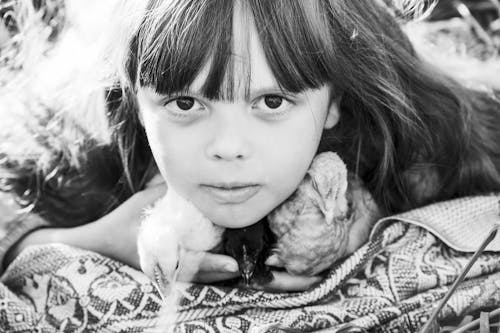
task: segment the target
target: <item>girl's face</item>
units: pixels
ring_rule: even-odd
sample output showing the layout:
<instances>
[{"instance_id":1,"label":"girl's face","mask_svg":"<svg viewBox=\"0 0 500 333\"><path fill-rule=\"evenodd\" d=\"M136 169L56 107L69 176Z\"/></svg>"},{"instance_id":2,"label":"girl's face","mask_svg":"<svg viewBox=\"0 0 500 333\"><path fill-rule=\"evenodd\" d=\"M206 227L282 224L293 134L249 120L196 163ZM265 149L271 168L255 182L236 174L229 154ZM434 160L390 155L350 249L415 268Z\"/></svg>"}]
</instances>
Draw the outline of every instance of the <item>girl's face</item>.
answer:
<instances>
[{"instance_id":1,"label":"girl's face","mask_svg":"<svg viewBox=\"0 0 500 333\"><path fill-rule=\"evenodd\" d=\"M161 96L148 87L139 87L138 98L141 116L155 160L166 182L194 204L214 223L223 227L240 228L257 222L291 195L304 177L318 147L323 129L333 127L338 121L338 103L330 97L330 88L327 84L316 90L309 89L298 93L283 92L279 87L267 62L256 30L254 26L247 31L248 43L235 44L233 52L235 61L234 75L245 72L236 68L251 68L249 79L249 93L245 93L245 84L240 84L241 90L233 100L208 100L200 94L208 70L202 71L186 93L176 96Z\"/></svg>"}]
</instances>

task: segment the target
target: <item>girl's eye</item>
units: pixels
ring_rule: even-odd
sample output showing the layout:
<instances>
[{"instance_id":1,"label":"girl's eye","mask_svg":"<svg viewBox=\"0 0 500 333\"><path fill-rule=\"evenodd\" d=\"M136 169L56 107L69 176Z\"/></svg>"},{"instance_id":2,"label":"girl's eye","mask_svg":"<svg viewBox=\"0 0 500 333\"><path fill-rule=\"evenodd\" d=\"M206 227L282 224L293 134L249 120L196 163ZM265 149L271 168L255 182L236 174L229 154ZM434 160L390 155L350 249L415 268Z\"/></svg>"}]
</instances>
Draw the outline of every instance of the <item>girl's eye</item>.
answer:
<instances>
[{"instance_id":1,"label":"girl's eye","mask_svg":"<svg viewBox=\"0 0 500 333\"><path fill-rule=\"evenodd\" d=\"M286 113L290 108L293 104L293 102L286 98L282 96L278 95L264 95L255 102L253 108L256 109L266 116L279 116Z\"/></svg>"},{"instance_id":2,"label":"girl's eye","mask_svg":"<svg viewBox=\"0 0 500 333\"><path fill-rule=\"evenodd\" d=\"M281 106L283 102L283 98L279 96L272 95L268 95L264 97L264 102L266 106L272 109L276 109L280 107Z\"/></svg>"},{"instance_id":3,"label":"girl's eye","mask_svg":"<svg viewBox=\"0 0 500 333\"><path fill-rule=\"evenodd\" d=\"M182 96L171 99L164 104L164 106L168 113L174 116L182 117L187 116L191 116L195 115L199 111L204 110L204 106L198 101L195 98L187 96Z\"/></svg>"},{"instance_id":4,"label":"girl's eye","mask_svg":"<svg viewBox=\"0 0 500 333\"><path fill-rule=\"evenodd\" d=\"M181 97L175 100L177 107L178 107L182 110L186 111L191 109L194 105L195 102L193 98L191 97Z\"/></svg>"}]
</instances>

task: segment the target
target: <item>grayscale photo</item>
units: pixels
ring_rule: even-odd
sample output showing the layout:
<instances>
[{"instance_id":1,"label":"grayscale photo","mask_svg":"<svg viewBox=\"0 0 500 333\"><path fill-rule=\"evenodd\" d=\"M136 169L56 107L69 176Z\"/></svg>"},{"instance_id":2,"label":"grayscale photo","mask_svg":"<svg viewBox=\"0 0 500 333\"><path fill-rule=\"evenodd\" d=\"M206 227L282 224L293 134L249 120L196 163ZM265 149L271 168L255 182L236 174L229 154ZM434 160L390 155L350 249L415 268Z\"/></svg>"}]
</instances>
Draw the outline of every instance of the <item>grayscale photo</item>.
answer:
<instances>
[{"instance_id":1,"label":"grayscale photo","mask_svg":"<svg viewBox=\"0 0 500 333\"><path fill-rule=\"evenodd\" d=\"M0 332L11 333L296 333L300 332L361 333L500 333L500 57L500 0L0 0Z\"/></svg>"}]
</instances>

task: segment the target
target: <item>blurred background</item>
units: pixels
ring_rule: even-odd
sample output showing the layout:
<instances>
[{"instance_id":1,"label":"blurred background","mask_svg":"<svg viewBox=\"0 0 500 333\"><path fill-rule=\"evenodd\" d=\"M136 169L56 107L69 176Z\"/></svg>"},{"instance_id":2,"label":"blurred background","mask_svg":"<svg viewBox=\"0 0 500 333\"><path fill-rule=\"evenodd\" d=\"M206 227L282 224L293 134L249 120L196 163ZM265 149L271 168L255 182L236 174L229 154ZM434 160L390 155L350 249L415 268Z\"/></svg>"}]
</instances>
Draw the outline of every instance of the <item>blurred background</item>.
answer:
<instances>
[{"instance_id":1,"label":"blurred background","mask_svg":"<svg viewBox=\"0 0 500 333\"><path fill-rule=\"evenodd\" d=\"M447 38L456 43L455 47L457 51L467 53L483 60L498 56L500 47L500 0L440 0L431 12L426 21L429 32L429 40L437 44L439 44L441 38Z\"/></svg>"}]
</instances>

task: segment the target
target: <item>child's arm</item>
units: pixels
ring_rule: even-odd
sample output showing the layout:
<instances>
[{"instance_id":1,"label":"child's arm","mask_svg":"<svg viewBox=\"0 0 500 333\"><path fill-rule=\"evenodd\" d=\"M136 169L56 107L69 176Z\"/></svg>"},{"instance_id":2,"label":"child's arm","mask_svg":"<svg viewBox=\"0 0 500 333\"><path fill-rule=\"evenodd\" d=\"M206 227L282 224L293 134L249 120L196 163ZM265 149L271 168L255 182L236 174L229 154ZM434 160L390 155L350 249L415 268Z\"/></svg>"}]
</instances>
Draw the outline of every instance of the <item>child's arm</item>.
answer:
<instances>
[{"instance_id":1,"label":"child's arm","mask_svg":"<svg viewBox=\"0 0 500 333\"><path fill-rule=\"evenodd\" d=\"M98 220L81 226L69 228L45 228L36 230L28 234L13 246L9 250L4 261L5 266L9 263L26 247L32 245L51 243L63 243L73 246L90 250L125 263L135 268L140 269L139 259L137 251L137 236L144 208L149 206L165 194L166 187L162 185L157 185L137 193L130 198L112 212ZM238 275L237 271L225 268L229 266L237 266L236 260L228 256L206 253L198 274L196 280L202 282L207 282L232 278Z\"/></svg>"},{"instance_id":2,"label":"child's arm","mask_svg":"<svg viewBox=\"0 0 500 333\"><path fill-rule=\"evenodd\" d=\"M69 228L45 228L36 230L28 234L10 249L5 258L5 264L11 262L26 246L50 243L63 243L93 251L121 261L133 267L139 268L135 244L135 239L139 225L142 209L146 207L160 197L164 192L164 188L160 187L153 187L153 188L140 192L130 198L116 209L107 215L96 221L81 226Z\"/></svg>"}]
</instances>

